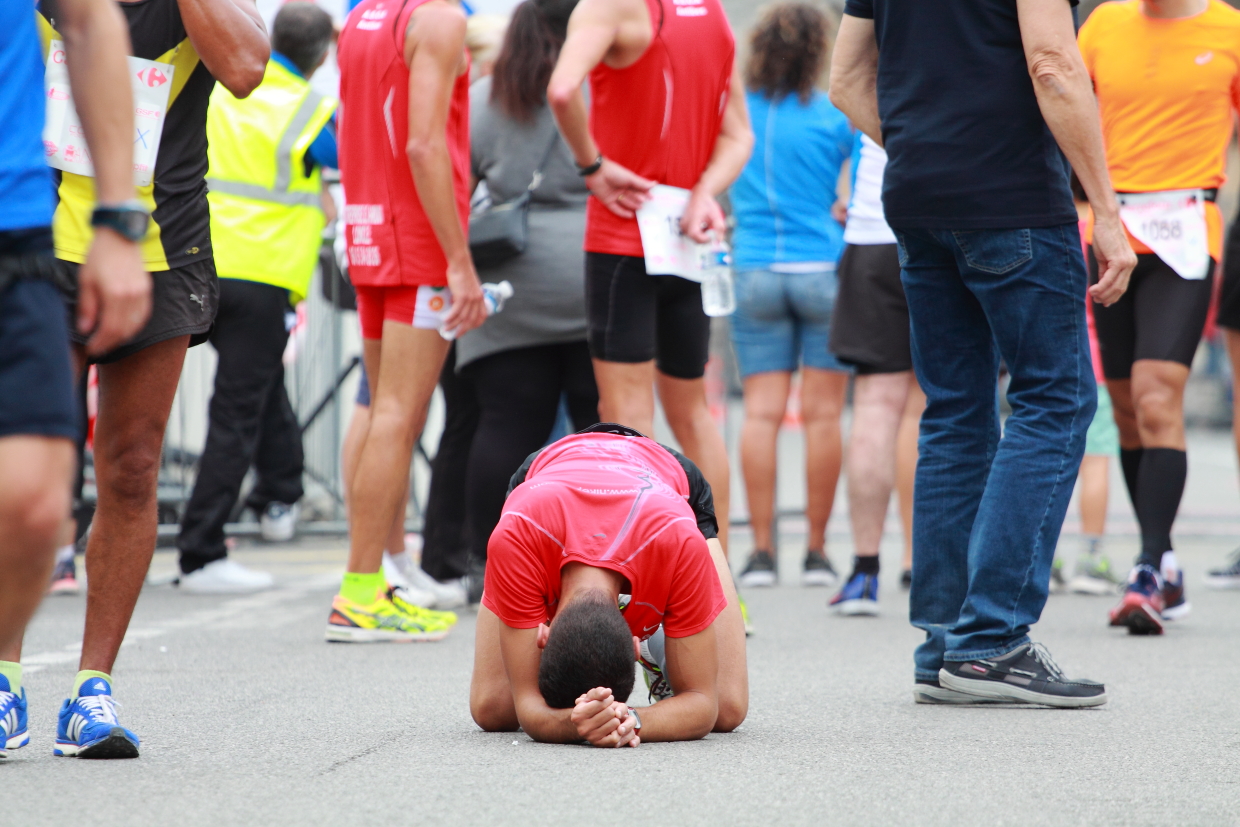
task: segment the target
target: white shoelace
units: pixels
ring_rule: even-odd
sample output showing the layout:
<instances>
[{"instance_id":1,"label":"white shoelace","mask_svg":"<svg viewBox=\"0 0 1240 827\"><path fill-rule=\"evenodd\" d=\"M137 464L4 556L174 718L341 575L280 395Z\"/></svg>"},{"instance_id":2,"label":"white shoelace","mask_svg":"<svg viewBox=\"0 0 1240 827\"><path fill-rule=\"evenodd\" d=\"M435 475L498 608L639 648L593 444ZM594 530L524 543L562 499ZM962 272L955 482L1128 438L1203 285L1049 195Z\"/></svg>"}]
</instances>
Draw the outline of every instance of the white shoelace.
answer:
<instances>
[{"instance_id":1,"label":"white shoelace","mask_svg":"<svg viewBox=\"0 0 1240 827\"><path fill-rule=\"evenodd\" d=\"M97 696L79 696L77 703L88 712L93 721L114 725L119 725L116 710L119 704L113 697L105 695Z\"/></svg>"},{"instance_id":2,"label":"white shoelace","mask_svg":"<svg viewBox=\"0 0 1240 827\"><path fill-rule=\"evenodd\" d=\"M1030 653L1036 661L1042 665L1053 678L1060 681L1064 681L1064 674L1060 668L1053 660L1046 648L1040 643L1032 643L1030 647Z\"/></svg>"}]
</instances>

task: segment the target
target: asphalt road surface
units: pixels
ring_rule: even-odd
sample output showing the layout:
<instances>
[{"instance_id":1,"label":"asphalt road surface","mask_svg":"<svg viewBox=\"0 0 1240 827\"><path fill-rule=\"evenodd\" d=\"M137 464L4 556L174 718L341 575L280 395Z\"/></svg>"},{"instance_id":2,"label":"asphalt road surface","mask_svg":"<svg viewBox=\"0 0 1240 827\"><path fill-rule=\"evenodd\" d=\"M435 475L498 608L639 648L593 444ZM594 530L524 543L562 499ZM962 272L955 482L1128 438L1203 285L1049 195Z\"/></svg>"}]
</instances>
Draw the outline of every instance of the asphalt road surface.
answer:
<instances>
[{"instance_id":1,"label":"asphalt road surface","mask_svg":"<svg viewBox=\"0 0 1240 827\"><path fill-rule=\"evenodd\" d=\"M240 561L276 571L279 589L246 598L193 597L152 585L143 596L115 673L123 721L143 738L141 759L93 763L52 757L56 712L75 671L83 601L72 597L45 600L26 643L33 742L0 765L4 824L177 825L576 825L681 824L1214 825L1240 823L1240 668L1235 634L1240 625L1240 592L1210 592L1199 585L1203 570L1221 561L1230 543L1204 537L1180 544L1194 614L1161 638L1131 638L1104 625L1109 599L1054 595L1035 633L1069 673L1106 680L1112 701L1100 709L1072 711L928 707L911 702L912 652L920 634L907 625L907 599L896 583L899 550L894 537L885 549L881 618L835 618L824 608L828 592L795 584L799 547L791 536L782 557L788 585L748 593L757 631L749 643L752 689L751 715L738 732L691 743L612 750L535 744L523 734L484 734L473 725L466 708L475 616L467 612L447 640L434 644L349 646L322 642L328 603L344 558L341 542L308 541L287 548L247 547L235 552ZM1118 558L1132 552L1136 539L1123 537L1111 546ZM173 559L161 553L153 571L169 571Z\"/></svg>"}]
</instances>

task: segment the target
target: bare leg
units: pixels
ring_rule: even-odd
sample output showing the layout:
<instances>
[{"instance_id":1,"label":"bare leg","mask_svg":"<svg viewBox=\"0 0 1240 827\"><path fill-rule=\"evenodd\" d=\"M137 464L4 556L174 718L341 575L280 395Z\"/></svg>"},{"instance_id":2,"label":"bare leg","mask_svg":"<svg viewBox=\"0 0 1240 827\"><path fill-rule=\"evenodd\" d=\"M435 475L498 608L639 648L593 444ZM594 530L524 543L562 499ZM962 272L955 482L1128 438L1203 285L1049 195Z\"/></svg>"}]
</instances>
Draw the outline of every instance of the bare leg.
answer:
<instances>
[{"instance_id":1,"label":"bare leg","mask_svg":"<svg viewBox=\"0 0 1240 827\"><path fill-rule=\"evenodd\" d=\"M776 494L776 468L777 436L785 413L791 380L791 373L778 371L753 374L743 379L744 415L740 443L741 464L754 540L754 549L774 552L772 531ZM838 477L838 457L836 471Z\"/></svg>"},{"instance_id":2,"label":"bare leg","mask_svg":"<svg viewBox=\"0 0 1240 827\"><path fill-rule=\"evenodd\" d=\"M654 362L630 363L611 362L595 359L593 363L595 376L599 391L599 414L601 421L623 424L653 438L654 404Z\"/></svg>"},{"instance_id":3,"label":"bare leg","mask_svg":"<svg viewBox=\"0 0 1240 827\"><path fill-rule=\"evenodd\" d=\"M896 439L903 417L909 390L909 372L858 375L854 387L854 418L848 446L848 491L855 550L858 557L872 557L878 554L896 473Z\"/></svg>"},{"instance_id":4,"label":"bare leg","mask_svg":"<svg viewBox=\"0 0 1240 827\"><path fill-rule=\"evenodd\" d=\"M926 404L926 398L917 381L915 375L909 372L910 389L897 439L897 459L896 482L904 541L903 571L910 572L912 568L913 506L913 490L918 454L918 443L920 419Z\"/></svg>"},{"instance_id":5,"label":"bare leg","mask_svg":"<svg viewBox=\"0 0 1240 827\"><path fill-rule=\"evenodd\" d=\"M342 445L342 479L348 482L344 487L346 509L351 499L350 488L360 457L361 450L369 427L370 407L362 405L356 405ZM385 545L385 550L395 554L405 551L404 536L405 514L399 509ZM402 504L408 500L408 485L406 484L405 493L401 500Z\"/></svg>"},{"instance_id":6,"label":"bare leg","mask_svg":"<svg viewBox=\"0 0 1240 827\"><path fill-rule=\"evenodd\" d=\"M1104 535L1109 491L1108 481L1110 457L1102 455L1086 455L1082 461L1079 477L1080 485L1079 497L1083 534L1096 537Z\"/></svg>"},{"instance_id":7,"label":"bare leg","mask_svg":"<svg viewBox=\"0 0 1240 827\"><path fill-rule=\"evenodd\" d=\"M149 567L157 537L157 482L162 442L190 337L182 336L152 345L117 362L99 366L99 406L94 443L94 456L99 499L86 552L86 564L89 575L85 625L80 669L111 673Z\"/></svg>"},{"instance_id":8,"label":"bare leg","mask_svg":"<svg viewBox=\"0 0 1240 827\"><path fill-rule=\"evenodd\" d=\"M470 708L472 717L479 727L488 732L517 731L519 725L511 688L503 662L500 646L500 619L489 609L482 605L478 611L474 663L470 689Z\"/></svg>"},{"instance_id":9,"label":"bare leg","mask_svg":"<svg viewBox=\"0 0 1240 827\"><path fill-rule=\"evenodd\" d=\"M840 419L848 384L848 373L804 367L802 371L801 406L806 444L807 516L809 524L808 550L825 550L827 524L833 509L842 461Z\"/></svg>"},{"instance_id":10,"label":"bare leg","mask_svg":"<svg viewBox=\"0 0 1240 827\"><path fill-rule=\"evenodd\" d=\"M730 471L726 448L720 431L711 415L706 397L704 379L680 379L657 373L657 389L669 424L685 455L698 466L711 487L719 526L719 540L726 552L730 496Z\"/></svg>"},{"instance_id":11,"label":"bare leg","mask_svg":"<svg viewBox=\"0 0 1240 827\"><path fill-rule=\"evenodd\" d=\"M424 426L427 407L436 385L449 345L435 330L424 330L385 320L381 341L364 340L367 370L373 381L370 422L352 480L351 529L348 572L370 574L380 571L384 546L401 511L401 493L406 490L414 443Z\"/></svg>"},{"instance_id":12,"label":"bare leg","mask_svg":"<svg viewBox=\"0 0 1240 827\"><path fill-rule=\"evenodd\" d=\"M19 435L0 438L0 573L0 660L19 663L25 626L37 609L51 575L58 539L70 506L70 491L75 463L74 445L68 439Z\"/></svg>"}]
</instances>

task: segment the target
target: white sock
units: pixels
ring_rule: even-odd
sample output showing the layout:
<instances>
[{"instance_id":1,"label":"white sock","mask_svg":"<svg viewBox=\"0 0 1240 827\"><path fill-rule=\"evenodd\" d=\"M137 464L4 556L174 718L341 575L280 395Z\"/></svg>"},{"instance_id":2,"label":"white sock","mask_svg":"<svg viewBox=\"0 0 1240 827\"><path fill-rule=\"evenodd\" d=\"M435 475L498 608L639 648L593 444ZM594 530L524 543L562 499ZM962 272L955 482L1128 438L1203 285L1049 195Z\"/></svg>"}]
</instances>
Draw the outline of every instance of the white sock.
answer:
<instances>
[{"instance_id":1,"label":"white sock","mask_svg":"<svg viewBox=\"0 0 1240 827\"><path fill-rule=\"evenodd\" d=\"M1160 568L1162 576L1164 580L1174 580L1179 570L1177 559L1173 550L1169 550L1164 552L1161 558Z\"/></svg>"}]
</instances>

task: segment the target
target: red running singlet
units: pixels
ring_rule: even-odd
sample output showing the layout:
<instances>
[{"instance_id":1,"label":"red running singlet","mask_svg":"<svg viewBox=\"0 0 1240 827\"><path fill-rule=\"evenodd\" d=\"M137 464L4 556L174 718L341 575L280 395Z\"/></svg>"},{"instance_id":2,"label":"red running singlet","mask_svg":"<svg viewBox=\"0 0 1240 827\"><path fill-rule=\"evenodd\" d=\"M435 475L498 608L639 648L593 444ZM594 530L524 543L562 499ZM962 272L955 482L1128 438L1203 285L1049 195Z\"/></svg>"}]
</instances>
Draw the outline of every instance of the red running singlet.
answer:
<instances>
[{"instance_id":1,"label":"red running singlet","mask_svg":"<svg viewBox=\"0 0 1240 827\"><path fill-rule=\"evenodd\" d=\"M405 34L412 12L429 0L365 0L349 14L338 44L341 101L339 131L341 175L347 201L344 211L350 280L355 284L374 286L446 286L447 260L418 197L407 158L409 75L403 52ZM470 150L468 117L469 103L469 71L455 79L446 130L459 218L464 229L468 227Z\"/></svg>"},{"instance_id":2,"label":"red running singlet","mask_svg":"<svg viewBox=\"0 0 1240 827\"><path fill-rule=\"evenodd\" d=\"M654 35L650 46L632 66L617 70L600 63L590 74L591 102L590 126L600 152L606 157L655 182L688 189L697 183L713 152L729 95L736 42L719 0L646 0ZM585 251L642 257L643 250L636 220L617 217L595 198L588 200Z\"/></svg>"}]
</instances>

